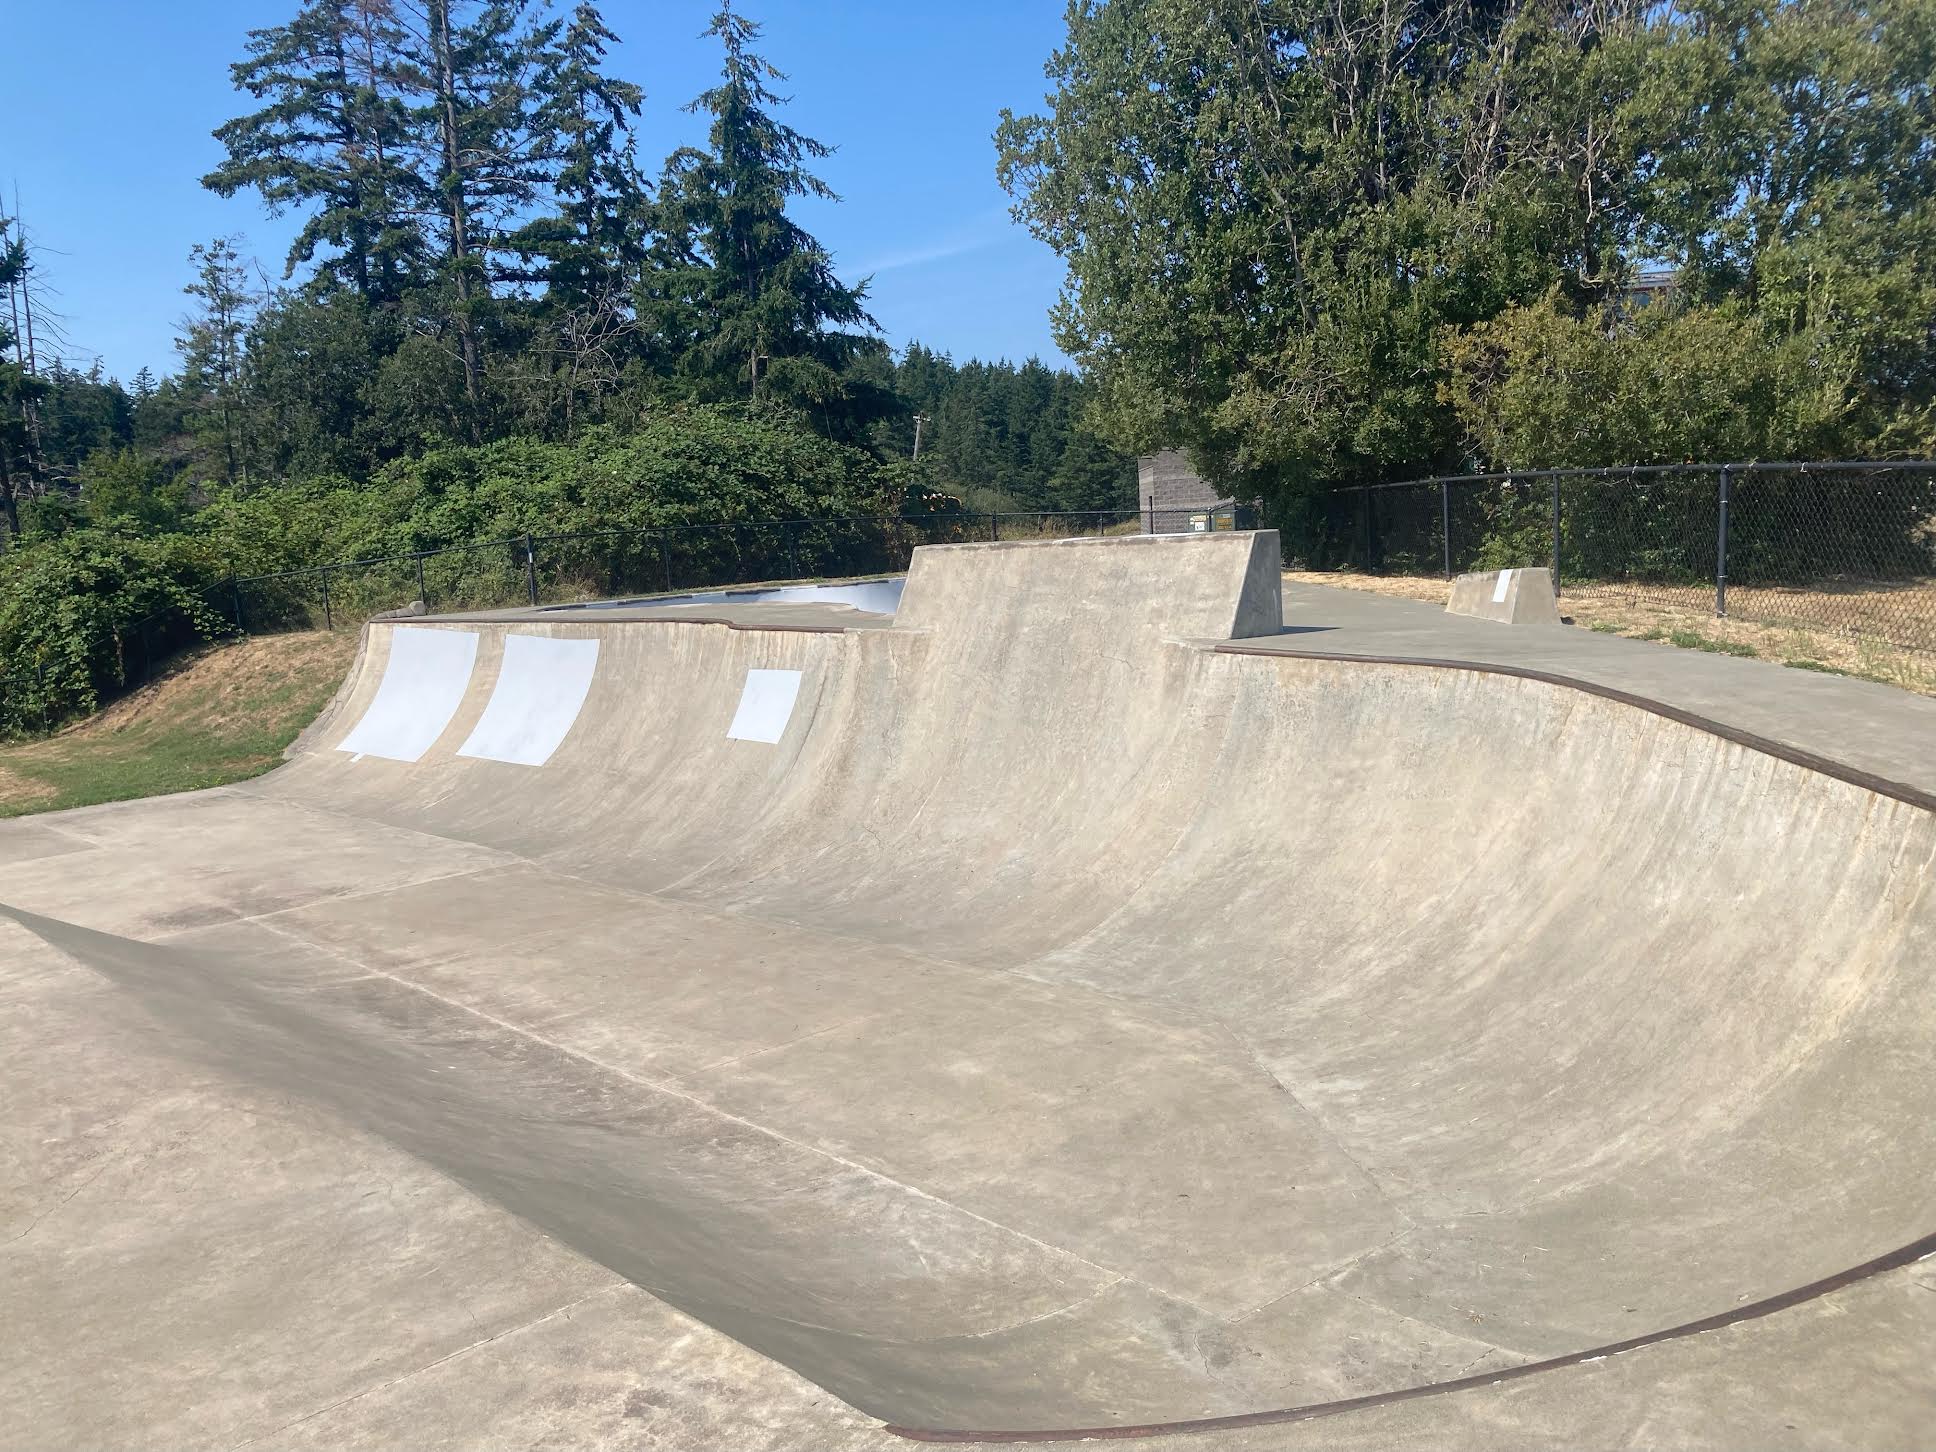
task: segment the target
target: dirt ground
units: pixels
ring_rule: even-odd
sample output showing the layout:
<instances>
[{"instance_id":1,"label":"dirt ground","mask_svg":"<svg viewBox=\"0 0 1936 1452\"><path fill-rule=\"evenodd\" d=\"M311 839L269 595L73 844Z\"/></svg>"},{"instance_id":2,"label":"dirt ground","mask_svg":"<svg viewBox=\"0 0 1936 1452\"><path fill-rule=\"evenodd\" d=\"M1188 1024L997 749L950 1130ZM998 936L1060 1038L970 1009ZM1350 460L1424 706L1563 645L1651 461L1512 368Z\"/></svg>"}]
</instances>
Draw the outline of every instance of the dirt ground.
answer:
<instances>
[{"instance_id":1,"label":"dirt ground","mask_svg":"<svg viewBox=\"0 0 1936 1452\"><path fill-rule=\"evenodd\" d=\"M1764 659L1794 668L1850 675L1936 697L1936 650L1911 650L1868 635L1746 618L1741 613L1715 618L1709 592L1687 591L1685 600L1665 591L1638 598L1605 586L1577 592L1562 591L1562 615L1592 630L1668 645ZM1448 584L1438 576L1378 576L1340 572L1289 571L1287 581L1352 589L1443 604ZM1792 592L1746 591L1730 596L1736 610L1754 614L1770 607L1761 597L1773 597L1782 615L1803 610ZM1837 594L1835 605L1838 613L1851 597ZM1899 608L1899 598L1887 597Z\"/></svg>"}]
</instances>

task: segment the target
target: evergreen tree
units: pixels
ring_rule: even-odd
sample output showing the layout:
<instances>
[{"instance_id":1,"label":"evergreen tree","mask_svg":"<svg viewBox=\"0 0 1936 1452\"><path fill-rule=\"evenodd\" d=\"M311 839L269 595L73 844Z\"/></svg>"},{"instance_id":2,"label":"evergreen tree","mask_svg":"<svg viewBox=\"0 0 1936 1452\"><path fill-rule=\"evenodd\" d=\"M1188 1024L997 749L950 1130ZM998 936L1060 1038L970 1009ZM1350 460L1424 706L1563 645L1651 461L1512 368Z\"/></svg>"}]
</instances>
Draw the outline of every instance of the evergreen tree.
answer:
<instances>
[{"instance_id":1,"label":"evergreen tree","mask_svg":"<svg viewBox=\"0 0 1936 1452\"><path fill-rule=\"evenodd\" d=\"M441 234L439 275L443 306L458 348L468 409L467 429L473 439L482 439L486 423L483 336L492 319L491 276L511 230L537 197L544 175L542 156L534 143L529 122L534 72L546 35L524 24L530 0L422 0L422 26L405 45L406 73L418 93L416 139L423 186L436 202Z\"/></svg>"},{"instance_id":2,"label":"evergreen tree","mask_svg":"<svg viewBox=\"0 0 1936 1452\"><path fill-rule=\"evenodd\" d=\"M306 0L291 23L249 32L249 58L230 67L235 86L263 103L262 109L227 122L214 133L229 155L202 183L225 197L250 188L260 193L272 217L291 209L315 207L290 249L287 272L318 259L323 274L351 285L367 300L393 305L424 277L425 245L416 217L428 203L425 186L412 165L410 86L403 52L407 33L389 0Z\"/></svg>"},{"instance_id":3,"label":"evergreen tree","mask_svg":"<svg viewBox=\"0 0 1936 1452\"><path fill-rule=\"evenodd\" d=\"M530 327L511 366L516 425L533 433L573 435L580 420L615 392L642 351L633 293L648 255L651 229L649 188L638 171L632 124L643 106L643 90L606 73L603 60L616 38L590 0L581 0L567 21L546 26L539 34L531 129L535 152L543 168L549 205L512 235L508 244L519 260L510 280L543 288L527 310Z\"/></svg>"},{"instance_id":4,"label":"evergreen tree","mask_svg":"<svg viewBox=\"0 0 1936 1452\"><path fill-rule=\"evenodd\" d=\"M188 256L196 275L183 291L197 301L197 308L183 319L176 345L182 357L182 387L199 402L202 412L220 436L225 480L231 488L246 478L246 464L240 459L239 414L242 403L243 342L253 304L246 288L247 274L232 238L219 238L207 244L195 244Z\"/></svg>"},{"instance_id":5,"label":"evergreen tree","mask_svg":"<svg viewBox=\"0 0 1936 1452\"><path fill-rule=\"evenodd\" d=\"M687 107L712 117L706 150L682 149L669 160L661 192L666 292L690 342L682 367L707 393L780 401L807 409L836 435L853 435L887 404L846 376L855 358L883 347L865 308L865 286L848 287L837 278L827 252L786 214L792 196L834 197L805 163L831 155L831 149L779 121L773 110L784 102L767 84L786 77L748 48L760 33L757 24L725 7L705 34L718 38L725 54L721 82Z\"/></svg>"},{"instance_id":6,"label":"evergreen tree","mask_svg":"<svg viewBox=\"0 0 1936 1452\"><path fill-rule=\"evenodd\" d=\"M632 122L643 110L643 89L609 75L602 69L608 46L618 41L591 0L580 0L563 26L551 25L541 37L531 128L537 153L546 170L553 211L523 226L511 241L521 255L542 261L541 270L530 280L543 281L550 307L565 310L630 287L645 256L649 238L648 187L638 171Z\"/></svg>"},{"instance_id":7,"label":"evergreen tree","mask_svg":"<svg viewBox=\"0 0 1936 1452\"><path fill-rule=\"evenodd\" d=\"M50 482L64 488L73 487L76 462L99 450L120 447L130 442L133 401L117 380L107 376L100 360L96 359L85 372L56 360L48 369L44 380L46 387L40 410L41 435L48 463Z\"/></svg>"},{"instance_id":8,"label":"evergreen tree","mask_svg":"<svg viewBox=\"0 0 1936 1452\"><path fill-rule=\"evenodd\" d=\"M7 524L10 541L20 536L19 497L38 495L46 481L40 441L39 406L47 385L37 374L30 346L30 257L15 220L0 215L0 289L5 295L5 313L0 315L0 514Z\"/></svg>"}]
</instances>

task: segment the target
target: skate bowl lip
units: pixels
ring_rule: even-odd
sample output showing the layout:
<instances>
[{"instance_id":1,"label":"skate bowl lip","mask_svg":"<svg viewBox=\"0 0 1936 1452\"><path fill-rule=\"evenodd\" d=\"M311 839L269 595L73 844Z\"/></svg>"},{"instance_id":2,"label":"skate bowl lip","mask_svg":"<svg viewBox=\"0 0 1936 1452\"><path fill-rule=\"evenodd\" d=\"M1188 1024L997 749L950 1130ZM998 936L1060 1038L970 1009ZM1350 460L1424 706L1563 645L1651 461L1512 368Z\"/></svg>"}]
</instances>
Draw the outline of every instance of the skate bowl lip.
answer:
<instances>
[{"instance_id":1,"label":"skate bowl lip","mask_svg":"<svg viewBox=\"0 0 1936 1452\"><path fill-rule=\"evenodd\" d=\"M1462 656L1428 656L1320 650L1264 644L1293 634L1288 629L1281 635L1239 640L1174 642L1217 654L1340 664L1470 672L1526 680L1591 695L1651 714L1891 800L1936 815L1936 791L1898 781L1834 757L1795 746L1662 699L1566 672ZM490 612L438 614L405 621L371 621L366 627L465 625L562 625L604 628L645 625L714 626L737 632L836 635L896 628L893 618L835 606L846 620L821 624L782 618L763 618L778 601L744 605L747 615L712 614L675 607L677 613L639 615L616 608L543 607ZM655 601L637 601L638 610L655 609Z\"/></svg>"}]
</instances>

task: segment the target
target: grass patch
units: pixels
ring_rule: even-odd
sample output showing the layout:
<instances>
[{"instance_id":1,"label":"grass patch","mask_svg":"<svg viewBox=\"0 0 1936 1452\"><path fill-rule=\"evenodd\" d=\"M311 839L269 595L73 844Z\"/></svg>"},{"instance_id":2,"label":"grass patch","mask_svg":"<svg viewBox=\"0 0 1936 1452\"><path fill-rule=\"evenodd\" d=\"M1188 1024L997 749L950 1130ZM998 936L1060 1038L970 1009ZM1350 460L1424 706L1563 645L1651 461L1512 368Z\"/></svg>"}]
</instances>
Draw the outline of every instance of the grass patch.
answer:
<instances>
[{"instance_id":1,"label":"grass patch","mask_svg":"<svg viewBox=\"0 0 1936 1452\"><path fill-rule=\"evenodd\" d=\"M1759 654L1754 647L1741 642L1718 640L1692 630L1678 629L1667 632L1665 639L1676 647L1745 658L1755 658Z\"/></svg>"},{"instance_id":2,"label":"grass patch","mask_svg":"<svg viewBox=\"0 0 1936 1452\"><path fill-rule=\"evenodd\" d=\"M330 699L346 672L358 640L355 632L312 632L249 639L196 652L159 679L96 715L47 739L0 747L0 818L216 786L256 776L279 763L283 750Z\"/></svg>"},{"instance_id":3,"label":"grass patch","mask_svg":"<svg viewBox=\"0 0 1936 1452\"><path fill-rule=\"evenodd\" d=\"M1860 673L1835 666L1819 660L1804 658L1793 658L1782 661L1785 667L1859 679Z\"/></svg>"},{"instance_id":4,"label":"grass patch","mask_svg":"<svg viewBox=\"0 0 1936 1452\"><path fill-rule=\"evenodd\" d=\"M1657 589L1645 595L1626 587L1575 581L1560 602L1573 623L1593 632L1708 652L1756 658L1800 669L1876 682L1936 697L1936 648L1915 646L1875 634L1811 623L1810 614L1845 619L1866 609L1872 619L1885 603L1895 612L1887 628L1900 630L1905 613L1922 608L1917 602L1936 597L1936 579L1915 590L1883 592L1736 591L1730 598L1735 612L1719 620L1712 615L1712 592L1706 588L1687 590L1683 600L1665 599ZM1286 571L1286 580L1293 583L1347 588L1444 605L1448 586L1436 576L1373 576L1350 573Z\"/></svg>"}]
</instances>

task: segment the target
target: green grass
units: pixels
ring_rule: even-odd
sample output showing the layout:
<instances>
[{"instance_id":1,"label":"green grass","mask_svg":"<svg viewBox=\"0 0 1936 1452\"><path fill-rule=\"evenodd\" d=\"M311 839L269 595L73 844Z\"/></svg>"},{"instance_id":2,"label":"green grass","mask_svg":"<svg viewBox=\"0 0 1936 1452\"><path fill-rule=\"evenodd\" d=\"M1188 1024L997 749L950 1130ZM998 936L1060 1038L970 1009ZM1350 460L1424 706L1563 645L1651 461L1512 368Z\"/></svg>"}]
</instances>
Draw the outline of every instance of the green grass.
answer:
<instances>
[{"instance_id":1,"label":"green grass","mask_svg":"<svg viewBox=\"0 0 1936 1452\"><path fill-rule=\"evenodd\" d=\"M282 752L328 700L340 682L354 648L354 633L264 637L208 650L182 663L165 677L97 715L51 738L0 748L0 818L211 787L254 777L278 764Z\"/></svg>"},{"instance_id":2,"label":"green grass","mask_svg":"<svg viewBox=\"0 0 1936 1452\"><path fill-rule=\"evenodd\" d=\"M1758 654L1754 647L1741 643L1714 639L1695 631L1682 629L1667 632L1665 637L1669 643L1681 648L1746 658L1756 658Z\"/></svg>"},{"instance_id":3,"label":"green grass","mask_svg":"<svg viewBox=\"0 0 1936 1452\"><path fill-rule=\"evenodd\" d=\"M1797 669L1853 678L1880 679L1880 677L1865 676L1863 673L1842 668L1818 660L1807 658L1789 658L1781 662L1787 667Z\"/></svg>"}]
</instances>

